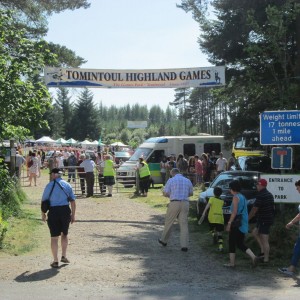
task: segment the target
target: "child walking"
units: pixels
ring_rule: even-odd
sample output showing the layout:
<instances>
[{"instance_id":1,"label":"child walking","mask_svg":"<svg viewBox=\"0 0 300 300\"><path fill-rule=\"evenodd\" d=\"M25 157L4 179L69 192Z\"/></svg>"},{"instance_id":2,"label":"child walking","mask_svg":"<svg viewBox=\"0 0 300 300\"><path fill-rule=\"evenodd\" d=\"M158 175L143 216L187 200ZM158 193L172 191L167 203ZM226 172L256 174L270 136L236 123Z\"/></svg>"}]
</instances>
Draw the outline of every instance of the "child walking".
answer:
<instances>
[{"instance_id":1,"label":"child walking","mask_svg":"<svg viewBox=\"0 0 300 300\"><path fill-rule=\"evenodd\" d=\"M208 218L210 229L213 235L213 240L218 243L218 251L222 252L223 250L223 238L222 233L224 230L224 219L222 207L223 207L224 202L220 197L222 193L222 189L219 187L215 187L214 190L214 197L210 197L208 202L198 223L200 225L203 221L208 210L209 210L208 217Z\"/></svg>"}]
</instances>

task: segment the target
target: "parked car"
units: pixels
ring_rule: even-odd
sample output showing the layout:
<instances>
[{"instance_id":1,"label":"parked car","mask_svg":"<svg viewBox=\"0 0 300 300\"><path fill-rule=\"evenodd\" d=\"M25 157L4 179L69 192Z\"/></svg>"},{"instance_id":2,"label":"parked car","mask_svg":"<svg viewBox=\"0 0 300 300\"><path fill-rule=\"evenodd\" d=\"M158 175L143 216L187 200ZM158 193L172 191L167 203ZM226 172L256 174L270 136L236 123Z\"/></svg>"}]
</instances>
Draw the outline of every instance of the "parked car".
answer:
<instances>
[{"instance_id":1,"label":"parked car","mask_svg":"<svg viewBox=\"0 0 300 300\"><path fill-rule=\"evenodd\" d=\"M45 168L48 167L48 161L51 156L52 156L55 151L53 150L48 151L45 155L45 157L43 165Z\"/></svg>"},{"instance_id":2,"label":"parked car","mask_svg":"<svg viewBox=\"0 0 300 300\"><path fill-rule=\"evenodd\" d=\"M262 172L267 173L277 173L280 171L277 169L272 169L271 166L271 158L268 156L241 156L237 158L237 162L236 166L232 166L232 170L254 171Z\"/></svg>"},{"instance_id":3,"label":"parked car","mask_svg":"<svg viewBox=\"0 0 300 300\"><path fill-rule=\"evenodd\" d=\"M0 143L0 153L1 163L5 163L8 167L10 166L11 150L10 145L10 141L4 141ZM15 142L14 147L16 151L17 146Z\"/></svg>"},{"instance_id":4,"label":"parked car","mask_svg":"<svg viewBox=\"0 0 300 300\"><path fill-rule=\"evenodd\" d=\"M260 177L262 173L255 171L227 171L219 174L212 182L205 191L201 192L197 204L197 211L199 216L201 215L204 208L209 198L213 196L213 189L216 187L220 187L222 190L222 194L220 198L224 200L223 211L224 217L227 222L230 215L230 207L232 200L232 195L229 188L229 183L234 180L238 180L240 183L242 188L241 193L246 197L247 201L248 211L250 211L256 198L257 189L256 184Z\"/></svg>"},{"instance_id":5,"label":"parked car","mask_svg":"<svg viewBox=\"0 0 300 300\"><path fill-rule=\"evenodd\" d=\"M121 159L123 163L124 162L128 160L130 160L128 159L132 156L131 155L129 152L125 151L121 151L119 152L115 152L115 163L117 164L121 163L120 162Z\"/></svg>"}]
</instances>

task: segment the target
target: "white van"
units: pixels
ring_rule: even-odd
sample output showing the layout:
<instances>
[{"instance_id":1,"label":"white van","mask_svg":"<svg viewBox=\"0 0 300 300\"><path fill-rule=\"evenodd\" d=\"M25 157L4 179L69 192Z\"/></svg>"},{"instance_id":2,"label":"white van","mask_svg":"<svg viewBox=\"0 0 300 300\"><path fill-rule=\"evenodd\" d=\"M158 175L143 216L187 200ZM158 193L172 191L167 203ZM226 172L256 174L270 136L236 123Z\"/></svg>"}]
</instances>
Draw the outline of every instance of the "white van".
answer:
<instances>
[{"instance_id":1,"label":"white van","mask_svg":"<svg viewBox=\"0 0 300 300\"><path fill-rule=\"evenodd\" d=\"M226 142L223 136L216 136L205 134L197 136L174 136L154 137L150 138L140 145L130 159L120 166L117 171L117 177L133 182L136 176L136 168L138 160L141 156L145 159L149 166L153 183L157 184L162 183L160 172L160 163L163 156L175 155L176 157L181 153L185 156L191 157L198 153L199 157L203 153L210 153L215 150L217 156L221 152L223 152L225 158L229 158L231 151L226 150L225 145Z\"/></svg>"}]
</instances>

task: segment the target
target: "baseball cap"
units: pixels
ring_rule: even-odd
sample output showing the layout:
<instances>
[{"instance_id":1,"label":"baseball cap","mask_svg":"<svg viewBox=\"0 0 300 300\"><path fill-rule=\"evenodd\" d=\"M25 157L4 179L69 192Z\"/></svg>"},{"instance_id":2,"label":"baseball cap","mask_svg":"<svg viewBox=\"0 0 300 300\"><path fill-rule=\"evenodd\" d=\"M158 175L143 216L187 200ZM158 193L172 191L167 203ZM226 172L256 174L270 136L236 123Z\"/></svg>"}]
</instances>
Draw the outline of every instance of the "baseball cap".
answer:
<instances>
[{"instance_id":1,"label":"baseball cap","mask_svg":"<svg viewBox=\"0 0 300 300\"><path fill-rule=\"evenodd\" d=\"M50 174L54 173L55 174L63 174L63 172L58 168L53 168L50 173Z\"/></svg>"},{"instance_id":2,"label":"baseball cap","mask_svg":"<svg viewBox=\"0 0 300 300\"><path fill-rule=\"evenodd\" d=\"M265 187L267 186L267 181L264 179L259 179L257 183L258 184Z\"/></svg>"}]
</instances>

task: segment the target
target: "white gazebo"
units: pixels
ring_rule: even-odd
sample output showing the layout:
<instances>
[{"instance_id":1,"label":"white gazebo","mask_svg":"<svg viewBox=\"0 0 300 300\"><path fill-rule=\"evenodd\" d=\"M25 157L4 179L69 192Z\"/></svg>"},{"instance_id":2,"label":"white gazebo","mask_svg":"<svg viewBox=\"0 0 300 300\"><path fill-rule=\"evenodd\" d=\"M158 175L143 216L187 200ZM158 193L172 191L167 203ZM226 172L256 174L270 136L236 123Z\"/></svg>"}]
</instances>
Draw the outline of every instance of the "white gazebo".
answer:
<instances>
[{"instance_id":1,"label":"white gazebo","mask_svg":"<svg viewBox=\"0 0 300 300\"><path fill-rule=\"evenodd\" d=\"M86 140L85 140L81 142L79 142L79 146L80 145L85 148L90 147L88 146L92 146L92 143L90 141Z\"/></svg>"},{"instance_id":2,"label":"white gazebo","mask_svg":"<svg viewBox=\"0 0 300 300\"><path fill-rule=\"evenodd\" d=\"M47 136L44 136L34 142L39 143L41 143L44 144L42 143L46 144L44 143L52 144L56 142L56 141Z\"/></svg>"},{"instance_id":3,"label":"white gazebo","mask_svg":"<svg viewBox=\"0 0 300 300\"><path fill-rule=\"evenodd\" d=\"M106 144L100 143L99 145L99 141L95 140L92 142L92 145L97 146L103 146Z\"/></svg>"},{"instance_id":4,"label":"white gazebo","mask_svg":"<svg viewBox=\"0 0 300 300\"><path fill-rule=\"evenodd\" d=\"M63 145L61 144L67 144L67 141L65 139L61 138L58 139L54 142L57 144Z\"/></svg>"},{"instance_id":5,"label":"white gazebo","mask_svg":"<svg viewBox=\"0 0 300 300\"><path fill-rule=\"evenodd\" d=\"M67 140L66 143L66 144L75 145L78 143L75 139L71 138Z\"/></svg>"},{"instance_id":6,"label":"white gazebo","mask_svg":"<svg viewBox=\"0 0 300 300\"><path fill-rule=\"evenodd\" d=\"M119 142L115 142L109 145L113 146L117 146L124 147L129 146L124 144L125 143Z\"/></svg>"}]
</instances>

